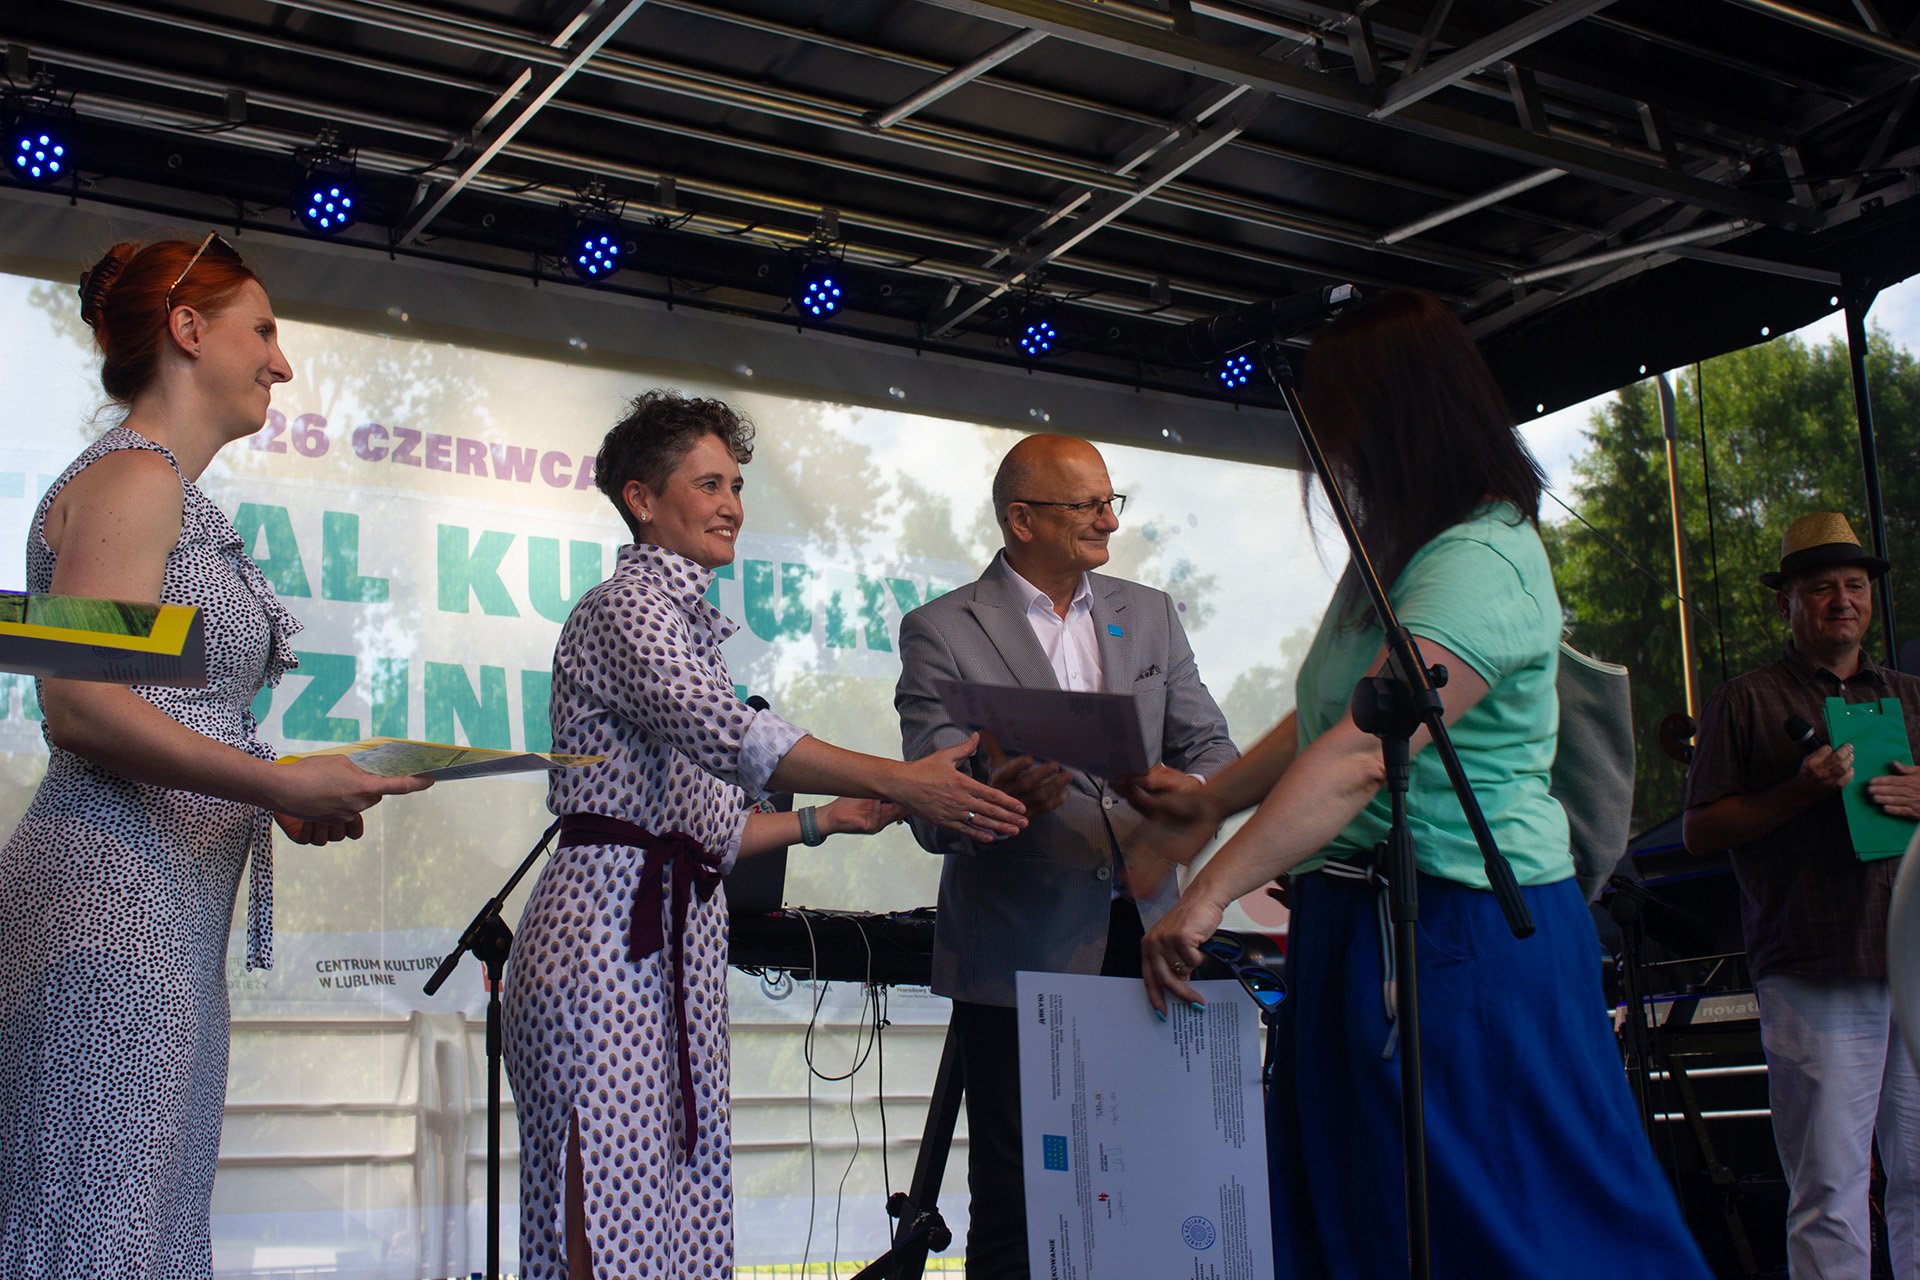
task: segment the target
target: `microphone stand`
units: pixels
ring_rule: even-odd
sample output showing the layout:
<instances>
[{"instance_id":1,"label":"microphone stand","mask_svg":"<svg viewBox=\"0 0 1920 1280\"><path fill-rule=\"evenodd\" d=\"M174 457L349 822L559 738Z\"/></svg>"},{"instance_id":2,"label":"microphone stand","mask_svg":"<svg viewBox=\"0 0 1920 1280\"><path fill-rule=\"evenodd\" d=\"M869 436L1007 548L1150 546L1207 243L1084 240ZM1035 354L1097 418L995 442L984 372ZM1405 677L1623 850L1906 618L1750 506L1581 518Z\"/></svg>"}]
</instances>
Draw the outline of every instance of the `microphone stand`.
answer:
<instances>
[{"instance_id":1,"label":"microphone stand","mask_svg":"<svg viewBox=\"0 0 1920 1280\"><path fill-rule=\"evenodd\" d=\"M488 1065L487 1127L487 1213L486 1280L497 1280L504 1275L500 1268L501 1086L503 1055L501 988L513 937L501 914L506 899L550 843L561 824L556 818L499 891L479 911L460 936L456 946L425 984L424 994L432 996L440 989L465 953L471 952L484 966L488 996L486 1016L486 1053Z\"/></svg>"},{"instance_id":2,"label":"microphone stand","mask_svg":"<svg viewBox=\"0 0 1920 1280\"><path fill-rule=\"evenodd\" d=\"M1644 912L1650 906L1659 905L1656 898L1626 876L1616 873L1609 878L1605 907L1622 933L1622 952L1619 966L1627 1014L1625 1034L1629 1064L1628 1076L1643 1127L1650 1144L1655 1140L1653 1085L1654 1064L1652 1006L1645 991L1644 950L1645 939Z\"/></svg>"},{"instance_id":3,"label":"microphone stand","mask_svg":"<svg viewBox=\"0 0 1920 1280\"><path fill-rule=\"evenodd\" d=\"M1418 918L1417 862L1405 811L1410 774L1410 736L1423 725L1427 728L1481 852L1487 877L1514 937L1529 938L1535 929L1511 868L1494 841L1449 736L1438 690L1447 681L1444 667L1427 668L1409 631L1399 623L1341 490L1300 401L1291 366L1281 352L1277 333L1261 345L1262 364L1284 401L1349 548L1353 566L1384 629L1388 660L1383 675L1364 678L1356 689L1351 707L1358 728L1381 739L1392 820L1384 846L1396 981L1396 1020L1401 1058L1401 1097L1410 1273L1417 1280L1431 1277L1431 1238L1422 1093L1415 926Z\"/></svg>"}]
</instances>

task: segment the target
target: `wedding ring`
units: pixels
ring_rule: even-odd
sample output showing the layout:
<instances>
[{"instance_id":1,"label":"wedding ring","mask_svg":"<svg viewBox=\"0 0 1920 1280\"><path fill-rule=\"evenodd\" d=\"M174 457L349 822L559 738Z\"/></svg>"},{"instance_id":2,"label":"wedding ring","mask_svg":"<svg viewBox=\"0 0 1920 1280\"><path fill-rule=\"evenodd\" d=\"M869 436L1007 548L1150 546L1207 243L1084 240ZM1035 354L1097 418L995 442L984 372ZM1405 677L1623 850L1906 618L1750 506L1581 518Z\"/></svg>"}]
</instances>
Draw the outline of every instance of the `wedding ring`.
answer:
<instances>
[{"instance_id":1,"label":"wedding ring","mask_svg":"<svg viewBox=\"0 0 1920 1280\"><path fill-rule=\"evenodd\" d=\"M1173 973L1177 975L1186 973L1188 968L1183 961L1175 960L1170 963L1170 968Z\"/></svg>"},{"instance_id":2,"label":"wedding ring","mask_svg":"<svg viewBox=\"0 0 1920 1280\"><path fill-rule=\"evenodd\" d=\"M967 810L965 816L966 825L972 825L976 819L975 811Z\"/></svg>"}]
</instances>

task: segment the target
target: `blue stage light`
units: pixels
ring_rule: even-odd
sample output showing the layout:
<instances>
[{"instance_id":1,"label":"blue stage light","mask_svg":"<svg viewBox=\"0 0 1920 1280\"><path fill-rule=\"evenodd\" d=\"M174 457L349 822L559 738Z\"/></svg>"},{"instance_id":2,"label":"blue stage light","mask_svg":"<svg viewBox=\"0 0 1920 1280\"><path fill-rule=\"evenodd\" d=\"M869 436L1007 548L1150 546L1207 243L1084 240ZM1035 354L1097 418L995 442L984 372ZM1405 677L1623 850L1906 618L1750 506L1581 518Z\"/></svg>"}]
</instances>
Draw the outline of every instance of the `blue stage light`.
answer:
<instances>
[{"instance_id":1,"label":"blue stage light","mask_svg":"<svg viewBox=\"0 0 1920 1280\"><path fill-rule=\"evenodd\" d=\"M605 281L621 268L625 236L617 222L595 221L582 221L576 228L569 252L569 262L577 278L587 282Z\"/></svg>"},{"instance_id":2,"label":"blue stage light","mask_svg":"<svg viewBox=\"0 0 1920 1280\"><path fill-rule=\"evenodd\" d=\"M844 284L837 269L830 263L821 262L808 265L802 269L795 283L793 301L798 311L805 317L812 319L823 319L834 315L842 304L844 293Z\"/></svg>"},{"instance_id":3,"label":"blue stage light","mask_svg":"<svg viewBox=\"0 0 1920 1280\"><path fill-rule=\"evenodd\" d=\"M1215 366L1215 377L1222 388L1231 392L1239 392L1248 386L1257 372L1257 362L1251 354L1246 352L1238 352L1227 356Z\"/></svg>"},{"instance_id":4,"label":"blue stage light","mask_svg":"<svg viewBox=\"0 0 1920 1280\"><path fill-rule=\"evenodd\" d=\"M1049 319L1043 316L1027 316L1022 319L1016 340L1016 344L1023 355L1030 359L1038 360L1050 354L1059 338L1059 330Z\"/></svg>"},{"instance_id":5,"label":"blue stage light","mask_svg":"<svg viewBox=\"0 0 1920 1280\"><path fill-rule=\"evenodd\" d=\"M25 121L14 129L10 162L12 171L19 180L37 183L51 183L67 176L69 163L65 139L58 129L42 122Z\"/></svg>"},{"instance_id":6,"label":"blue stage light","mask_svg":"<svg viewBox=\"0 0 1920 1280\"><path fill-rule=\"evenodd\" d=\"M357 215L357 198L353 182L344 178L313 177L304 186L304 197L298 209L300 223L309 231L323 235L337 234L353 224Z\"/></svg>"}]
</instances>

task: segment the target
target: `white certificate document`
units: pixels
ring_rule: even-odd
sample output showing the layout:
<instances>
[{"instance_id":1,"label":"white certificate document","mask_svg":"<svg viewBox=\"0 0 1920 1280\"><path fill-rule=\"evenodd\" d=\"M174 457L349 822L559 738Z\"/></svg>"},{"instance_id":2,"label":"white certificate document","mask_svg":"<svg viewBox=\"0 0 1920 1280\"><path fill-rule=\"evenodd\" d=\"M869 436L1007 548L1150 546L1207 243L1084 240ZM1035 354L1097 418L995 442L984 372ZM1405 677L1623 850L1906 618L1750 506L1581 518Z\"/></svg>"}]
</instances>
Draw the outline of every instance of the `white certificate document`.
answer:
<instances>
[{"instance_id":1,"label":"white certificate document","mask_svg":"<svg viewBox=\"0 0 1920 1280\"><path fill-rule=\"evenodd\" d=\"M1023 1134L1031 1275L1048 1280L1273 1280L1273 1258L1261 1086L1263 1031L1256 1008L1233 979L1194 983L1208 1003L1204 1012L1174 1005L1165 1024L1154 1018L1138 979L1020 972L1016 977Z\"/></svg>"}]
</instances>

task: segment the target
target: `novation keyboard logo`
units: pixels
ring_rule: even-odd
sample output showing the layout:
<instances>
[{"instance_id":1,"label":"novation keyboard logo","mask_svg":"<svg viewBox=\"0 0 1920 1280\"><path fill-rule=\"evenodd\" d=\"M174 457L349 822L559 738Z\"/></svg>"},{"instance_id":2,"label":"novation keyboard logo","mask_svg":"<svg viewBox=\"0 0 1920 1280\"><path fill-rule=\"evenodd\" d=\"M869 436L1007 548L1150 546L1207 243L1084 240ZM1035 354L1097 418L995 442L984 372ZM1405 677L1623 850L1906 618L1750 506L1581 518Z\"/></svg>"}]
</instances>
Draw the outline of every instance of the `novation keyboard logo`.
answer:
<instances>
[{"instance_id":1,"label":"novation keyboard logo","mask_svg":"<svg viewBox=\"0 0 1920 1280\"><path fill-rule=\"evenodd\" d=\"M1069 1170L1068 1143L1066 1136L1056 1135L1043 1135L1043 1166L1046 1170L1064 1172Z\"/></svg>"}]
</instances>

